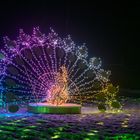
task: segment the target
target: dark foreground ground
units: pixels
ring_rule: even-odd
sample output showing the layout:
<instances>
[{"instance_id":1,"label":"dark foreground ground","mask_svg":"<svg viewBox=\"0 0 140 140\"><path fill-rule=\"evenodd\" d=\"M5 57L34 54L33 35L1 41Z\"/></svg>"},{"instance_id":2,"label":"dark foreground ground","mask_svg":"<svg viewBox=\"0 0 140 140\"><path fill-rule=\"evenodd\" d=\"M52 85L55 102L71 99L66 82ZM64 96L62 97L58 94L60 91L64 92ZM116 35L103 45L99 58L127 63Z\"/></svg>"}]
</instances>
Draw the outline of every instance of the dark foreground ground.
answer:
<instances>
[{"instance_id":1,"label":"dark foreground ground","mask_svg":"<svg viewBox=\"0 0 140 140\"><path fill-rule=\"evenodd\" d=\"M139 140L140 138L140 99L127 100L129 101L125 101L124 111L120 113L114 114L116 113L99 113L96 109L96 107L83 107L82 110L82 114L76 115L48 115L36 114L28 113L25 109L21 109L18 113L14 114L1 112L0 117L0 140L49 140L53 139L60 140L103 140Z\"/></svg>"}]
</instances>

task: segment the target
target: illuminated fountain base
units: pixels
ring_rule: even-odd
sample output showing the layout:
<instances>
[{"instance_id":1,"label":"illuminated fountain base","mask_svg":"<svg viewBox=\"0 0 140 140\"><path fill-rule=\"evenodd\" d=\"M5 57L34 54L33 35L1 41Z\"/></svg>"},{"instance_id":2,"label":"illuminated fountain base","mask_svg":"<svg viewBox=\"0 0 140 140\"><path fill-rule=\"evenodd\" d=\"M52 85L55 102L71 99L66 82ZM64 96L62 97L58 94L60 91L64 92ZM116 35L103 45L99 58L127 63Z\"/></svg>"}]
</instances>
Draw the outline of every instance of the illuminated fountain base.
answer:
<instances>
[{"instance_id":1,"label":"illuminated fountain base","mask_svg":"<svg viewBox=\"0 0 140 140\"><path fill-rule=\"evenodd\" d=\"M38 113L53 114L80 114L81 112L81 105L75 104L67 103L60 105L56 106L58 105L56 105L45 103L30 103L28 106L28 110L29 112Z\"/></svg>"}]
</instances>

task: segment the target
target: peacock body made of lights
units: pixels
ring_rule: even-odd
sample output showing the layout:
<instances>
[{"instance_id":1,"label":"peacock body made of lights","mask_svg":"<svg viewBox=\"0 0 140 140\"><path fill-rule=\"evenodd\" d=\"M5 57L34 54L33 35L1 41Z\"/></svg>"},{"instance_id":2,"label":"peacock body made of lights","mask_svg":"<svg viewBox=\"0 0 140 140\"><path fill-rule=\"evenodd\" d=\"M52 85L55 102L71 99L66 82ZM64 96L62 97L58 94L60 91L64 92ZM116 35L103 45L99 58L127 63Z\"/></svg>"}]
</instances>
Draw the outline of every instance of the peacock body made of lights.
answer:
<instances>
[{"instance_id":1,"label":"peacock body made of lights","mask_svg":"<svg viewBox=\"0 0 140 140\"><path fill-rule=\"evenodd\" d=\"M45 34L41 33L38 27L33 29L33 34L29 35L25 34L21 28L19 35L19 37L13 41L6 37L4 39L5 46L0 50L0 103L4 105L8 104L9 106L14 104L16 105L33 102L47 102L53 104L60 105L67 102L71 102L82 103L90 101L98 100L99 108L103 109L106 107L102 103L103 99L105 104L114 104L116 103L119 107L119 103L116 100L116 94L118 91L118 87L114 87L110 82L109 77L111 73L110 71L107 71L101 68L102 63L100 58L93 57L88 60L88 52L87 48L85 44L78 46L73 42L70 36L63 39L59 37L57 33L52 29L50 33L46 36Z\"/></svg>"}]
</instances>

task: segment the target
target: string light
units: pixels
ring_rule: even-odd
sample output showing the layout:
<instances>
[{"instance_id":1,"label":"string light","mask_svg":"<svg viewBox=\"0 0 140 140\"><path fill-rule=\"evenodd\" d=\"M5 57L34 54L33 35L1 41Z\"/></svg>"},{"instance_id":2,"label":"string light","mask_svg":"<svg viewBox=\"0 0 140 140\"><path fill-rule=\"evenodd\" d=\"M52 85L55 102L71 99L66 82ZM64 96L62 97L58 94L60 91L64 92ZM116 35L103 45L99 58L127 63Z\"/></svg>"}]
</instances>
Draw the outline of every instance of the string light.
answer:
<instances>
[{"instance_id":1,"label":"string light","mask_svg":"<svg viewBox=\"0 0 140 140\"><path fill-rule=\"evenodd\" d=\"M57 33L52 29L47 36L39 31L39 27L33 29L33 34L31 35L25 34L21 28L19 32L19 36L16 41L11 41L8 37L4 37L4 49L0 50L0 88L1 100L9 91L18 96L22 97L26 97L26 101L24 98L24 102L36 102L46 100L51 103L57 104L58 105L67 102L76 102L80 103L85 102L96 100L96 96L101 96L105 97L105 105L113 106L118 105L116 99L116 95L118 91L118 87L114 87L111 83L109 77L111 74L111 72L102 68L102 63L101 58L92 57L87 60L88 56L88 50L85 44L78 46L75 44L70 35L63 39L59 37ZM117 89L116 91L110 90L110 86ZM6 82L11 79L15 82Z\"/></svg>"}]
</instances>

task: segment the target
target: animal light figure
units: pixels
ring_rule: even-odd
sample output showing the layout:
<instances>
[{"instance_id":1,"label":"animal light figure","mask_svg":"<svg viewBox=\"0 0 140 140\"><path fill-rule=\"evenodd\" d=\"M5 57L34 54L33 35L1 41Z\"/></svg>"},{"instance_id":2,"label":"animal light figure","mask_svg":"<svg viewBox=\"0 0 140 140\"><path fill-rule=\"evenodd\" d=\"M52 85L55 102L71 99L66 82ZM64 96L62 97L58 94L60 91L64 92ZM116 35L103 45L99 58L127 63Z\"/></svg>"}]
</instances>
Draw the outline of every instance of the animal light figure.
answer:
<instances>
[{"instance_id":1,"label":"animal light figure","mask_svg":"<svg viewBox=\"0 0 140 140\"><path fill-rule=\"evenodd\" d=\"M68 98L68 75L67 70L65 66L61 66L63 67L60 67L60 72L57 72L55 77L55 81L56 81L51 87L48 91L47 102L51 104L58 105L60 105L67 102Z\"/></svg>"}]
</instances>

